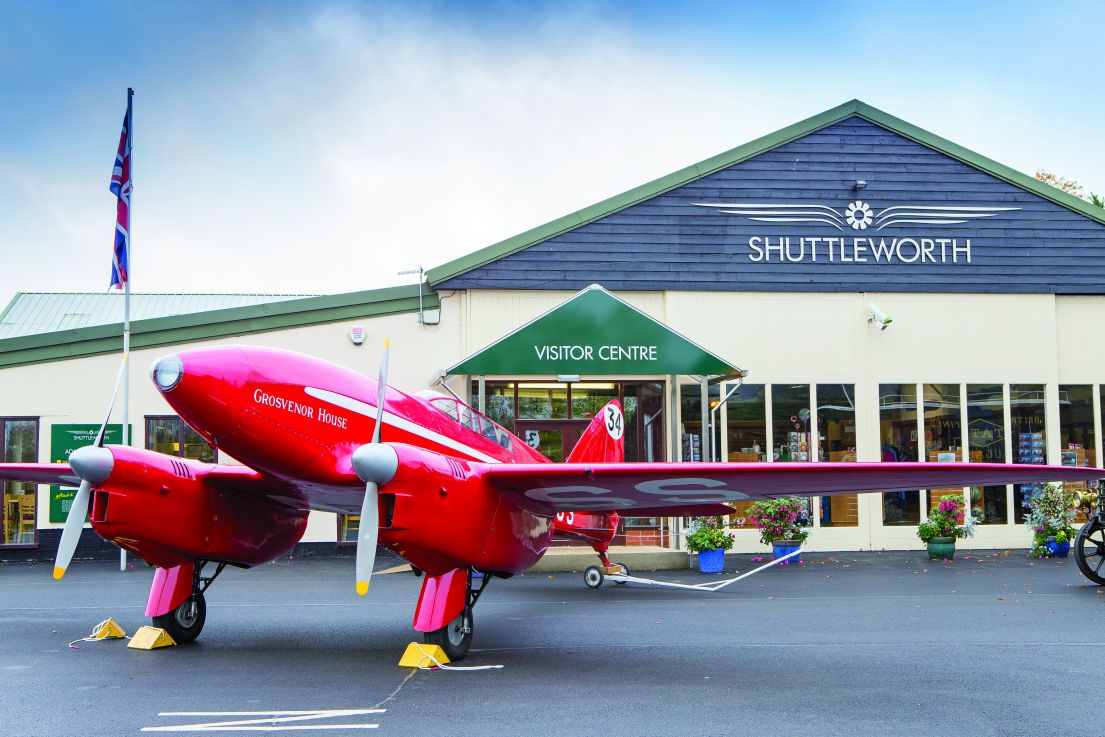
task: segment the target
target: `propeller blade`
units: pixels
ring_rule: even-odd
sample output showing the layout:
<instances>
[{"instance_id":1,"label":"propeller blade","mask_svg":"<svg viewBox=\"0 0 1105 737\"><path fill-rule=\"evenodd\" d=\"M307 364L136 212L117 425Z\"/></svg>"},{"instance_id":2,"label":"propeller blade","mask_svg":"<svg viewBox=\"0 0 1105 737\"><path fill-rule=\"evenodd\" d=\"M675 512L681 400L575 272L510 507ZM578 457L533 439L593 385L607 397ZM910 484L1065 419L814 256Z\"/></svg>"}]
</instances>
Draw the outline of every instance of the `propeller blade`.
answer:
<instances>
[{"instance_id":1,"label":"propeller blade","mask_svg":"<svg viewBox=\"0 0 1105 737\"><path fill-rule=\"evenodd\" d=\"M90 493L90 480L82 479L74 498L66 520L55 561L53 576L55 580L60 580L65 574L74 554L87 513ZM124 353L118 371L114 387L104 421L101 425L93 445L95 447L103 447L106 431L122 382L130 353ZM110 473L110 463L107 467Z\"/></svg>"},{"instance_id":2,"label":"propeller blade","mask_svg":"<svg viewBox=\"0 0 1105 737\"><path fill-rule=\"evenodd\" d=\"M102 446L108 424L121 386L122 380L129 357L129 354L125 353L117 373L116 381L106 414L105 418L96 437L94 445L98 446Z\"/></svg>"},{"instance_id":3,"label":"propeller blade","mask_svg":"<svg viewBox=\"0 0 1105 737\"><path fill-rule=\"evenodd\" d=\"M385 340L378 379L378 396L376 420L371 443L380 443L386 397L390 340L385 338Z\"/></svg>"},{"instance_id":4,"label":"propeller blade","mask_svg":"<svg viewBox=\"0 0 1105 737\"><path fill-rule=\"evenodd\" d=\"M90 492L90 481L82 480L74 498L65 523L56 558L53 574L55 580L59 580L64 576L71 561L86 517Z\"/></svg>"},{"instance_id":5,"label":"propeller blade","mask_svg":"<svg viewBox=\"0 0 1105 737\"><path fill-rule=\"evenodd\" d=\"M358 541L356 555L356 589L358 595L363 596L368 592L376 555L379 525L377 500L378 496L378 485L374 482L367 482L360 517Z\"/></svg>"}]
</instances>

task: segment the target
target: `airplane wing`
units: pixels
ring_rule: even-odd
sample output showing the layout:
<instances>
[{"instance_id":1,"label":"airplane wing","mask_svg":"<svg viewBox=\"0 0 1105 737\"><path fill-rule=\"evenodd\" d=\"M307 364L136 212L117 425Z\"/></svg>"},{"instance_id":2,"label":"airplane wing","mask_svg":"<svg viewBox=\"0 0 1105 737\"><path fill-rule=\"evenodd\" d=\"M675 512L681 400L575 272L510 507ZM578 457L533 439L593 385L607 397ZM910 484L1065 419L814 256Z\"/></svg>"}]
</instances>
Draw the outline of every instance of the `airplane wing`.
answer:
<instances>
[{"instance_id":1,"label":"airplane wing","mask_svg":"<svg viewBox=\"0 0 1105 737\"><path fill-rule=\"evenodd\" d=\"M289 484L265 475L246 466L199 464L204 468L200 473L206 482L214 488L257 496L268 497L290 506L301 506L300 500L293 498L296 493ZM42 464L38 463L0 463L0 481L54 484L65 486L78 486L81 482L67 463Z\"/></svg>"},{"instance_id":2,"label":"airplane wing","mask_svg":"<svg viewBox=\"0 0 1105 737\"><path fill-rule=\"evenodd\" d=\"M25 482L55 484L69 486L76 486L80 484L80 480L72 471L69 465L64 463L48 464L26 463L2 463L0 467L0 481Z\"/></svg>"},{"instance_id":3,"label":"airplane wing","mask_svg":"<svg viewBox=\"0 0 1105 737\"><path fill-rule=\"evenodd\" d=\"M640 463L602 464L506 464L482 466L479 473L495 487L522 496L555 511L613 510L625 513L666 508L664 513L674 515L697 514L691 511L673 512L699 505L793 496L810 496L1017 483L1036 483L1056 481L1092 481L1105 478L1105 469L1014 464L881 462L877 463Z\"/></svg>"}]
</instances>

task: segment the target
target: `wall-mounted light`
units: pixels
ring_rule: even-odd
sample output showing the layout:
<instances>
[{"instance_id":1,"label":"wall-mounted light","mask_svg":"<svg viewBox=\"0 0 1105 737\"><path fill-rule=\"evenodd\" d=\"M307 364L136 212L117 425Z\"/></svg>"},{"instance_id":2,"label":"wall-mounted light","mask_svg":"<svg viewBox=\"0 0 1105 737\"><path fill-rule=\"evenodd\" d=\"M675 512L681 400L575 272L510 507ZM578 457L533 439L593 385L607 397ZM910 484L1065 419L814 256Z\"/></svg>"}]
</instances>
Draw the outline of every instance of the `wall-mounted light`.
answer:
<instances>
[{"instance_id":1,"label":"wall-mounted light","mask_svg":"<svg viewBox=\"0 0 1105 737\"><path fill-rule=\"evenodd\" d=\"M857 191L865 189L867 186L867 182L864 180L856 180L852 186L852 191Z\"/></svg>"}]
</instances>

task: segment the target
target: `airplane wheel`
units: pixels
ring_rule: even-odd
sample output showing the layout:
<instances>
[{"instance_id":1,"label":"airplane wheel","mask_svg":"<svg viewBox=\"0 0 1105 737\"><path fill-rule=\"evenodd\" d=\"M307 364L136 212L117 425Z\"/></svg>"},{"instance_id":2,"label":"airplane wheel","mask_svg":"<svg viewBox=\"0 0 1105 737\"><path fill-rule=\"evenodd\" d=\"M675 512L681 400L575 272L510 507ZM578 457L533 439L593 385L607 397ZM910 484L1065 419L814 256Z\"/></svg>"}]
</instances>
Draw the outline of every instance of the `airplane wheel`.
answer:
<instances>
[{"instance_id":1,"label":"airplane wheel","mask_svg":"<svg viewBox=\"0 0 1105 737\"><path fill-rule=\"evenodd\" d=\"M440 646L451 661L462 660L468 652L473 638L474 621L471 607L464 609L455 619L443 628L430 632L424 633L424 643Z\"/></svg>"},{"instance_id":2,"label":"airplane wheel","mask_svg":"<svg viewBox=\"0 0 1105 737\"><path fill-rule=\"evenodd\" d=\"M192 599L188 600L174 610L164 615L152 617L153 625L163 629L170 635L177 644L184 644L194 641L199 635L205 623L206 613L205 597L201 593L197 595L195 611L192 611Z\"/></svg>"},{"instance_id":3,"label":"airplane wheel","mask_svg":"<svg viewBox=\"0 0 1105 737\"><path fill-rule=\"evenodd\" d=\"M1105 563L1105 527L1094 516L1082 526L1075 540L1074 551L1077 565L1082 574L1092 581L1100 585L1105 585L1105 577L1101 571Z\"/></svg>"},{"instance_id":4,"label":"airplane wheel","mask_svg":"<svg viewBox=\"0 0 1105 737\"><path fill-rule=\"evenodd\" d=\"M589 588L596 589L602 586L604 580L604 576L601 570L598 566L590 566L584 570L584 579L585 583Z\"/></svg>"},{"instance_id":5,"label":"airplane wheel","mask_svg":"<svg viewBox=\"0 0 1105 737\"><path fill-rule=\"evenodd\" d=\"M623 562L616 562L615 564L621 567L622 573L626 576L631 575L630 568ZM614 581L619 585L623 585L627 582L623 581Z\"/></svg>"}]
</instances>

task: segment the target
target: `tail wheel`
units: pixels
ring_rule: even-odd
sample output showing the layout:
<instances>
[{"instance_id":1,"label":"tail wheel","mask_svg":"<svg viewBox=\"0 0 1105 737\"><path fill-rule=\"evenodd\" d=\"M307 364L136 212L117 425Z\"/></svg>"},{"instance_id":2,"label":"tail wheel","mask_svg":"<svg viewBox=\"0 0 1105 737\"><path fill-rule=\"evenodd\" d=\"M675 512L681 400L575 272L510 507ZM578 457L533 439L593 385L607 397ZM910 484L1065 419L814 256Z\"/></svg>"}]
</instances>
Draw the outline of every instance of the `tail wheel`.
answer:
<instances>
[{"instance_id":1,"label":"tail wheel","mask_svg":"<svg viewBox=\"0 0 1105 737\"><path fill-rule=\"evenodd\" d=\"M153 626L164 629L178 645L194 641L199 635L205 623L206 613L205 599L202 592L198 592L194 597L186 601L174 610L166 614L152 617Z\"/></svg>"},{"instance_id":2,"label":"tail wheel","mask_svg":"<svg viewBox=\"0 0 1105 737\"><path fill-rule=\"evenodd\" d=\"M631 574L629 566L623 562L616 562L616 565L620 566L622 570L622 574L625 576L630 576ZM623 585L627 582L623 581L616 581L614 582L620 585Z\"/></svg>"},{"instance_id":3,"label":"tail wheel","mask_svg":"<svg viewBox=\"0 0 1105 737\"><path fill-rule=\"evenodd\" d=\"M471 607L466 607L455 619L443 628L430 632L424 633L424 643L440 646L451 661L461 660L467 655L473 638L474 621Z\"/></svg>"},{"instance_id":4,"label":"tail wheel","mask_svg":"<svg viewBox=\"0 0 1105 737\"><path fill-rule=\"evenodd\" d=\"M1105 576L1102 571L1105 566L1105 525L1095 515L1081 527L1075 541L1075 556L1078 567L1082 574L1092 581L1100 585L1105 585Z\"/></svg>"},{"instance_id":5,"label":"tail wheel","mask_svg":"<svg viewBox=\"0 0 1105 737\"><path fill-rule=\"evenodd\" d=\"M584 570L584 582L589 588L596 589L602 586L604 579L604 575L598 566L590 566Z\"/></svg>"}]
</instances>

